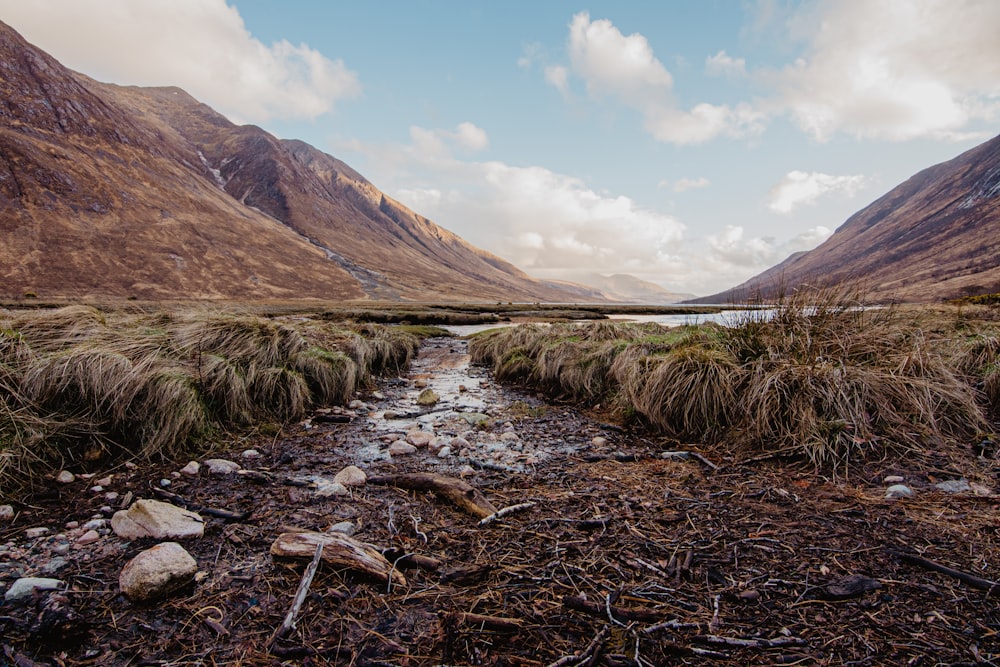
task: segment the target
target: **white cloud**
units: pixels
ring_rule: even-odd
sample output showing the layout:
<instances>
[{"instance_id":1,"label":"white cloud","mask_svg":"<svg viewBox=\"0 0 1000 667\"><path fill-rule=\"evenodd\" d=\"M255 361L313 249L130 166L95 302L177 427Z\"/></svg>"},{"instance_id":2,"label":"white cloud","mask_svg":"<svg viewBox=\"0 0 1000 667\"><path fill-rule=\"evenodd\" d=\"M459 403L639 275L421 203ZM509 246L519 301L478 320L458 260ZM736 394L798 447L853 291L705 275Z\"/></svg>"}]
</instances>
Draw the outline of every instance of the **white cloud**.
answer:
<instances>
[{"instance_id":1,"label":"white cloud","mask_svg":"<svg viewBox=\"0 0 1000 667\"><path fill-rule=\"evenodd\" d=\"M225 0L102 0L97 4L75 0L0 0L0 15L22 35L70 67L100 79L135 85L176 85L238 122L261 122L274 118L314 118L334 110L336 103L360 95L359 77L340 60L332 60L304 44L295 45L283 40L268 46L251 36L236 8L227 5Z\"/></svg>"},{"instance_id":2,"label":"white cloud","mask_svg":"<svg viewBox=\"0 0 1000 667\"><path fill-rule=\"evenodd\" d=\"M595 98L610 97L643 114L645 129L658 141L679 144L702 143L723 135L736 137L760 133L763 129L763 115L746 102L735 106L700 103L687 112L678 106L672 95L673 77L654 53L647 39L639 33L625 36L609 21L604 19L592 21L586 11L573 16L570 26L568 50L573 73L583 79L588 93Z\"/></svg>"},{"instance_id":3,"label":"white cloud","mask_svg":"<svg viewBox=\"0 0 1000 667\"><path fill-rule=\"evenodd\" d=\"M694 189L698 189L708 187L710 183L709 179L705 177L692 178L682 177L672 184L666 180L660 181L657 188L670 187L674 192L679 193Z\"/></svg>"},{"instance_id":4,"label":"white cloud","mask_svg":"<svg viewBox=\"0 0 1000 667\"><path fill-rule=\"evenodd\" d=\"M568 96L568 79L569 73L567 69L560 65L553 65L545 67L544 72L545 79L559 91L564 96Z\"/></svg>"},{"instance_id":5,"label":"white cloud","mask_svg":"<svg viewBox=\"0 0 1000 667\"><path fill-rule=\"evenodd\" d=\"M716 55L706 57L706 72L711 75L718 76L733 76L740 77L747 75L745 59L741 58L733 58L727 54L724 50L720 50Z\"/></svg>"},{"instance_id":6,"label":"white cloud","mask_svg":"<svg viewBox=\"0 0 1000 667\"><path fill-rule=\"evenodd\" d=\"M411 126L409 132L412 143L411 150L425 160L432 160L451 159L453 152L456 148L472 152L481 151L488 147L489 143L488 135L484 130L469 122L463 122L458 125L455 130L427 129L416 126Z\"/></svg>"},{"instance_id":7,"label":"white cloud","mask_svg":"<svg viewBox=\"0 0 1000 667\"><path fill-rule=\"evenodd\" d=\"M845 175L839 176L816 172L806 172L795 170L786 174L779 183L772 187L768 194L768 208L777 213L786 214L803 205L813 205L822 197L833 194L838 194L848 198L855 196L860 188L865 184L865 177L861 175Z\"/></svg>"},{"instance_id":8,"label":"white cloud","mask_svg":"<svg viewBox=\"0 0 1000 667\"><path fill-rule=\"evenodd\" d=\"M804 56L780 71L766 76L780 91L774 106L790 114L801 129L823 142L839 131L861 137L901 140L924 136L951 138L962 135L960 130L976 119L995 120L1000 117L1000 4L992 0L915 0L883 2L864 0L825 0L795 16L789 25L792 32L807 37L809 44Z\"/></svg>"},{"instance_id":9,"label":"white cloud","mask_svg":"<svg viewBox=\"0 0 1000 667\"><path fill-rule=\"evenodd\" d=\"M728 225L721 232L705 237L710 249L709 256L706 260L708 265L721 274L732 276L728 285L734 285L745 280L748 274L758 273L779 263L795 252L813 249L829 237L832 232L826 227L818 226L805 231L787 241L780 241L770 237L745 237L745 229L739 225Z\"/></svg>"}]
</instances>

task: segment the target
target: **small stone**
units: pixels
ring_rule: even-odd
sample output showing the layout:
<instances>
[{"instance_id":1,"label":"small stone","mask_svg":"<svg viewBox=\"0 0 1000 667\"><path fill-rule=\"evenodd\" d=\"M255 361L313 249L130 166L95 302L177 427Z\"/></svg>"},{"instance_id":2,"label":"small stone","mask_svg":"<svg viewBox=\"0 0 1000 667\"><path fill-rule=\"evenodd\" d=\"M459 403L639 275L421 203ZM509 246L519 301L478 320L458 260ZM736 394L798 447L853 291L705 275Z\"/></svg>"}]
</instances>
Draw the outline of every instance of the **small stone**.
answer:
<instances>
[{"instance_id":1,"label":"small stone","mask_svg":"<svg viewBox=\"0 0 1000 667\"><path fill-rule=\"evenodd\" d=\"M483 413L470 412L466 413L460 413L458 416L472 426L476 426L489 421L489 416Z\"/></svg>"},{"instance_id":2,"label":"small stone","mask_svg":"<svg viewBox=\"0 0 1000 667\"><path fill-rule=\"evenodd\" d=\"M97 530L106 527L108 521L104 518L96 518L88 521L81 526L84 531Z\"/></svg>"},{"instance_id":3,"label":"small stone","mask_svg":"<svg viewBox=\"0 0 1000 667\"><path fill-rule=\"evenodd\" d=\"M109 492L104 495L106 501L113 502L119 498L119 492Z\"/></svg>"},{"instance_id":4,"label":"small stone","mask_svg":"<svg viewBox=\"0 0 1000 667\"><path fill-rule=\"evenodd\" d=\"M429 432L418 430L414 430L407 433L405 440L409 443L418 448L427 447L434 438L434 434Z\"/></svg>"},{"instance_id":5,"label":"small stone","mask_svg":"<svg viewBox=\"0 0 1000 667\"><path fill-rule=\"evenodd\" d=\"M397 440L390 445L388 451L391 456L399 456L412 454L417 451L416 447L405 441L401 440Z\"/></svg>"},{"instance_id":6,"label":"small stone","mask_svg":"<svg viewBox=\"0 0 1000 667\"><path fill-rule=\"evenodd\" d=\"M204 532L204 521L197 513L160 501L149 499L139 499L129 509L116 512L111 520L111 525L116 535L125 539L136 539L144 537L159 539L201 538Z\"/></svg>"},{"instance_id":7,"label":"small stone","mask_svg":"<svg viewBox=\"0 0 1000 667\"><path fill-rule=\"evenodd\" d=\"M66 568L70 564L68 560L59 556L51 559L40 568L41 572L46 575L54 575Z\"/></svg>"},{"instance_id":8,"label":"small stone","mask_svg":"<svg viewBox=\"0 0 1000 667\"><path fill-rule=\"evenodd\" d=\"M63 484L69 484L75 481L76 477L72 472L66 470L62 470L57 474L56 479L57 482Z\"/></svg>"},{"instance_id":9,"label":"small stone","mask_svg":"<svg viewBox=\"0 0 1000 667\"><path fill-rule=\"evenodd\" d=\"M31 577L22 577L13 582L4 595L6 601L11 601L29 597L36 591L46 591L62 589L65 585L63 581L51 578Z\"/></svg>"},{"instance_id":10,"label":"small stone","mask_svg":"<svg viewBox=\"0 0 1000 667\"><path fill-rule=\"evenodd\" d=\"M104 487L101 485L96 485L92 487L91 486L90 491L96 494L96 493L100 493L104 491Z\"/></svg>"},{"instance_id":11,"label":"small stone","mask_svg":"<svg viewBox=\"0 0 1000 667\"><path fill-rule=\"evenodd\" d=\"M27 539L36 539L41 537L45 535L49 532L49 528L45 527L35 527L26 529L25 534Z\"/></svg>"},{"instance_id":12,"label":"small stone","mask_svg":"<svg viewBox=\"0 0 1000 667\"><path fill-rule=\"evenodd\" d=\"M592 446L597 447L602 447L607 446L608 442L607 438L601 436L597 436L592 438L591 442Z\"/></svg>"},{"instance_id":13,"label":"small stone","mask_svg":"<svg viewBox=\"0 0 1000 667\"><path fill-rule=\"evenodd\" d=\"M437 452L437 458L448 458L451 454L452 450L450 446L446 446L442 448Z\"/></svg>"},{"instance_id":14,"label":"small stone","mask_svg":"<svg viewBox=\"0 0 1000 667\"><path fill-rule=\"evenodd\" d=\"M898 475L891 475L887 476L883 479L883 483L891 485L893 484L897 484L901 483L905 481L905 477Z\"/></svg>"},{"instance_id":15,"label":"small stone","mask_svg":"<svg viewBox=\"0 0 1000 667\"><path fill-rule=\"evenodd\" d=\"M70 545L66 542L59 542L52 547L52 553L59 555L65 555L69 553L70 549Z\"/></svg>"},{"instance_id":16,"label":"small stone","mask_svg":"<svg viewBox=\"0 0 1000 667\"><path fill-rule=\"evenodd\" d=\"M458 475L461 477L466 477L476 475L476 470L469 465L465 465L459 470Z\"/></svg>"},{"instance_id":17,"label":"small stone","mask_svg":"<svg viewBox=\"0 0 1000 667\"><path fill-rule=\"evenodd\" d=\"M468 392L468 388L465 384L460 384L458 387L458 391L461 393L465 393Z\"/></svg>"},{"instance_id":18,"label":"small stone","mask_svg":"<svg viewBox=\"0 0 1000 667\"><path fill-rule=\"evenodd\" d=\"M106 487L111 485L113 480L112 474L107 476L103 477L94 483L99 486Z\"/></svg>"},{"instance_id":19,"label":"small stone","mask_svg":"<svg viewBox=\"0 0 1000 667\"><path fill-rule=\"evenodd\" d=\"M430 388L422 390L417 399L416 403L421 406L433 406L440 400L440 396Z\"/></svg>"},{"instance_id":20,"label":"small stone","mask_svg":"<svg viewBox=\"0 0 1000 667\"><path fill-rule=\"evenodd\" d=\"M261 455L259 451L255 449L247 449L242 452L240 456L244 459L249 460L259 459Z\"/></svg>"},{"instance_id":21,"label":"small stone","mask_svg":"<svg viewBox=\"0 0 1000 667\"><path fill-rule=\"evenodd\" d=\"M352 410L363 410L366 406L364 402L355 398L354 400L350 401L347 407Z\"/></svg>"},{"instance_id":22,"label":"small stone","mask_svg":"<svg viewBox=\"0 0 1000 667\"><path fill-rule=\"evenodd\" d=\"M76 542L80 545L85 545L90 544L99 540L101 535L95 530L90 530L85 533L78 538Z\"/></svg>"},{"instance_id":23,"label":"small stone","mask_svg":"<svg viewBox=\"0 0 1000 667\"><path fill-rule=\"evenodd\" d=\"M146 601L164 597L191 583L197 572L197 562L183 547L175 542L164 542L140 553L125 565L119 577L119 583L122 591L131 601Z\"/></svg>"},{"instance_id":24,"label":"small stone","mask_svg":"<svg viewBox=\"0 0 1000 667\"><path fill-rule=\"evenodd\" d=\"M940 490L947 493L959 493L968 492L972 490L968 481L963 478L963 479L943 481L934 485L936 489Z\"/></svg>"},{"instance_id":25,"label":"small stone","mask_svg":"<svg viewBox=\"0 0 1000 667\"><path fill-rule=\"evenodd\" d=\"M131 461L128 461L124 463L125 467L130 470L135 470L139 467L138 466L137 464Z\"/></svg>"},{"instance_id":26,"label":"small stone","mask_svg":"<svg viewBox=\"0 0 1000 667\"><path fill-rule=\"evenodd\" d=\"M349 495L349 490L342 483L324 479L319 479L314 482L316 487L316 495L323 498Z\"/></svg>"},{"instance_id":27,"label":"small stone","mask_svg":"<svg viewBox=\"0 0 1000 667\"><path fill-rule=\"evenodd\" d=\"M892 499L906 497L912 497L915 493L908 487L902 484L898 484L889 487L886 491L885 498Z\"/></svg>"},{"instance_id":28,"label":"small stone","mask_svg":"<svg viewBox=\"0 0 1000 667\"><path fill-rule=\"evenodd\" d=\"M382 392L378 391L375 391L371 394L373 399L380 400L384 400L385 396Z\"/></svg>"},{"instance_id":29,"label":"small stone","mask_svg":"<svg viewBox=\"0 0 1000 667\"><path fill-rule=\"evenodd\" d=\"M394 411L388 410L383 413L383 418L386 420L394 420L399 418L399 414Z\"/></svg>"},{"instance_id":30,"label":"small stone","mask_svg":"<svg viewBox=\"0 0 1000 667\"><path fill-rule=\"evenodd\" d=\"M665 451L660 454L660 458L671 460L687 460L691 458L691 453L687 451Z\"/></svg>"},{"instance_id":31,"label":"small stone","mask_svg":"<svg viewBox=\"0 0 1000 667\"><path fill-rule=\"evenodd\" d=\"M170 473L170 479L172 480L176 480L181 478L182 476L180 472L178 471L173 471L171 472Z\"/></svg>"},{"instance_id":32,"label":"small stone","mask_svg":"<svg viewBox=\"0 0 1000 667\"><path fill-rule=\"evenodd\" d=\"M414 387L418 389L423 389L427 387L428 387L428 382L423 379L419 379L414 382Z\"/></svg>"},{"instance_id":33,"label":"small stone","mask_svg":"<svg viewBox=\"0 0 1000 667\"><path fill-rule=\"evenodd\" d=\"M428 444L428 448L431 453L437 453L442 448L449 445L451 440L445 436L435 436Z\"/></svg>"},{"instance_id":34,"label":"small stone","mask_svg":"<svg viewBox=\"0 0 1000 667\"><path fill-rule=\"evenodd\" d=\"M352 536L356 533L356 528L355 524L349 521L344 521L331 525L327 530L327 532L334 532L343 534L348 536Z\"/></svg>"},{"instance_id":35,"label":"small stone","mask_svg":"<svg viewBox=\"0 0 1000 667\"><path fill-rule=\"evenodd\" d=\"M204 461L204 465L208 468L210 475L227 475L232 474L239 470L241 466L239 464L229 460L223 459L209 459Z\"/></svg>"},{"instance_id":36,"label":"small stone","mask_svg":"<svg viewBox=\"0 0 1000 667\"><path fill-rule=\"evenodd\" d=\"M65 528L68 530L72 530L80 527L80 523L79 522L74 520L75 521L70 521L65 524Z\"/></svg>"},{"instance_id":37,"label":"small stone","mask_svg":"<svg viewBox=\"0 0 1000 667\"><path fill-rule=\"evenodd\" d=\"M196 461L192 460L187 463L179 472L183 475L188 476L198 476L201 466L201 464Z\"/></svg>"},{"instance_id":38,"label":"small stone","mask_svg":"<svg viewBox=\"0 0 1000 667\"><path fill-rule=\"evenodd\" d=\"M463 449L467 449L471 447L471 443L464 437L459 436L451 439L450 446L454 449L460 451Z\"/></svg>"},{"instance_id":39,"label":"small stone","mask_svg":"<svg viewBox=\"0 0 1000 667\"><path fill-rule=\"evenodd\" d=\"M738 598L747 601L754 601L760 599L760 592L755 589L749 589L742 591L738 594Z\"/></svg>"},{"instance_id":40,"label":"small stone","mask_svg":"<svg viewBox=\"0 0 1000 667\"><path fill-rule=\"evenodd\" d=\"M13 519L15 515L15 512L13 506L8 504L3 504L5 505L0 505L0 521L9 521Z\"/></svg>"},{"instance_id":41,"label":"small stone","mask_svg":"<svg viewBox=\"0 0 1000 667\"><path fill-rule=\"evenodd\" d=\"M172 485L172 481L169 479L165 478L161 478L159 481L159 486L166 488Z\"/></svg>"},{"instance_id":42,"label":"small stone","mask_svg":"<svg viewBox=\"0 0 1000 667\"><path fill-rule=\"evenodd\" d=\"M366 474L362 470L355 466L347 466L335 475L333 481L346 487L355 486L361 486L365 484L367 479Z\"/></svg>"},{"instance_id":43,"label":"small stone","mask_svg":"<svg viewBox=\"0 0 1000 667\"><path fill-rule=\"evenodd\" d=\"M506 431L500 435L499 440L502 442L516 442L520 440L519 436L515 432L511 431Z\"/></svg>"}]
</instances>

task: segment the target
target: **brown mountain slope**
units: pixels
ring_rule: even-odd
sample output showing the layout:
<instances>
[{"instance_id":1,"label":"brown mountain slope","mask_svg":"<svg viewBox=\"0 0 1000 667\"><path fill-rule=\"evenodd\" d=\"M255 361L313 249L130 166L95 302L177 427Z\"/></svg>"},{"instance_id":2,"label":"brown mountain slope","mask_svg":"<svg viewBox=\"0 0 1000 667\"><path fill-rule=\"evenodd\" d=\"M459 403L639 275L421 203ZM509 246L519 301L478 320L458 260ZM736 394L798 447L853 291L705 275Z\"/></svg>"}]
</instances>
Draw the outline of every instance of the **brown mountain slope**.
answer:
<instances>
[{"instance_id":1,"label":"brown mountain slope","mask_svg":"<svg viewBox=\"0 0 1000 667\"><path fill-rule=\"evenodd\" d=\"M29 291L42 295L110 294L147 297L346 298L563 301L580 293L533 279L503 260L476 248L384 195L349 166L301 142L279 140L255 126L237 126L179 89L123 87L100 83L66 69L0 22L0 241L0 293L13 297Z\"/></svg>"},{"instance_id":2,"label":"brown mountain slope","mask_svg":"<svg viewBox=\"0 0 1000 667\"><path fill-rule=\"evenodd\" d=\"M794 255L775 267L726 292L698 299L702 302L742 301L755 295L773 296L776 285L793 288L804 283L828 284L854 280L865 286L874 299L926 302L972 294L1000 291L1000 136L947 161L922 171L848 219L829 239L812 251Z\"/></svg>"}]
</instances>

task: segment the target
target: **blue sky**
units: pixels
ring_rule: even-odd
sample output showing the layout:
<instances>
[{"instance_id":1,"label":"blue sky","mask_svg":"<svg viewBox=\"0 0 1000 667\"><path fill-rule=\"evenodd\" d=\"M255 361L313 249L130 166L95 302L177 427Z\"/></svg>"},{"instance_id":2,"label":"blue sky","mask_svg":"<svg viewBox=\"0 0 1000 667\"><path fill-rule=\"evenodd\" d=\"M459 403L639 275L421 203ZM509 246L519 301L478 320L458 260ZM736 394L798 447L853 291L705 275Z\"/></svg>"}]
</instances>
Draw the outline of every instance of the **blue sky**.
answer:
<instances>
[{"instance_id":1,"label":"blue sky","mask_svg":"<svg viewBox=\"0 0 1000 667\"><path fill-rule=\"evenodd\" d=\"M283 138L299 138L349 163L390 195L472 242L543 278L581 280L591 273L628 273L680 292L703 294L723 290L826 238L846 218L916 172L995 136L1000 115L1000 6L995 0L921 0L589 2L383 1L379 2L220 0L0 0L0 18L71 67L103 81L143 85L178 85L236 121L257 124Z\"/></svg>"}]
</instances>

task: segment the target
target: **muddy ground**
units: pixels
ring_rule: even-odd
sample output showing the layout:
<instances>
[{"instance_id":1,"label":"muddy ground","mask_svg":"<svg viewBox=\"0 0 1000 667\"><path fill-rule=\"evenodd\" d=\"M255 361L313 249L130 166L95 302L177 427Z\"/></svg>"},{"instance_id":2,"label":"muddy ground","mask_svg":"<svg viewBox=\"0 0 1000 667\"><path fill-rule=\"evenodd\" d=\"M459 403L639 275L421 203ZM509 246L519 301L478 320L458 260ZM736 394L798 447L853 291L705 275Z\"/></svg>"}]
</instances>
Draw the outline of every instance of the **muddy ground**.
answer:
<instances>
[{"instance_id":1,"label":"muddy ground","mask_svg":"<svg viewBox=\"0 0 1000 667\"><path fill-rule=\"evenodd\" d=\"M250 474L178 476L182 462L160 467L122 467L51 488L15 506L15 519L0 524L0 590L22 576L56 576L67 589L0 605L0 665L228 665L315 664L350 665L657 665L690 664L914 665L1000 664L1000 604L986 581L1000 580L995 461L968 442L960 456L943 446L920 457L870 463L836 479L801 461L763 458L666 440L609 423L602 413L554 403L495 384L484 369L469 368L465 340L430 339L408 375L386 380L354 410L326 412L275 433L234 439L213 455L239 462ZM126 542L98 521L97 536L82 540L86 523L143 496L244 515L229 518L210 516L203 539L183 541L201 570L195 583L155 604L133 604L121 594L117 580L124 563L154 543L150 538ZM268 551L278 534L293 529L321 531L351 521L356 538L375 546L400 568L408 583L390 586L321 564L291 633L271 642L293 601L308 560L275 560ZM346 496L323 496L324 485L346 465L357 465L370 476L429 471L461 479L480 490L497 508L534 503L481 527L478 519L433 493L372 484L352 487ZM416 428L441 438L413 453L388 457L388 446ZM912 497L885 499L894 475L915 492ZM933 485L963 478L973 486L950 494ZM424 387L441 396L436 405L420 407L415 400ZM961 579L927 569L929 560L975 578ZM49 532L29 540L26 531L40 526Z\"/></svg>"}]
</instances>

